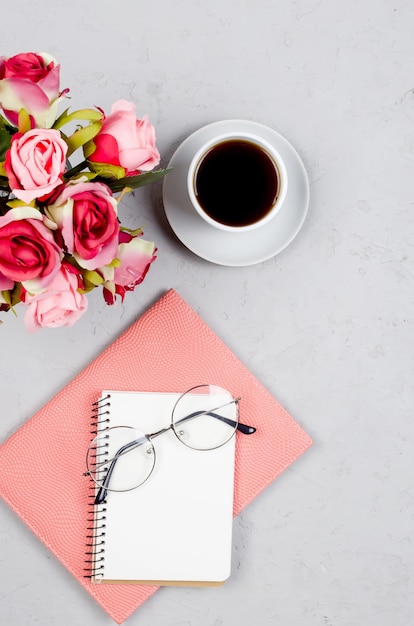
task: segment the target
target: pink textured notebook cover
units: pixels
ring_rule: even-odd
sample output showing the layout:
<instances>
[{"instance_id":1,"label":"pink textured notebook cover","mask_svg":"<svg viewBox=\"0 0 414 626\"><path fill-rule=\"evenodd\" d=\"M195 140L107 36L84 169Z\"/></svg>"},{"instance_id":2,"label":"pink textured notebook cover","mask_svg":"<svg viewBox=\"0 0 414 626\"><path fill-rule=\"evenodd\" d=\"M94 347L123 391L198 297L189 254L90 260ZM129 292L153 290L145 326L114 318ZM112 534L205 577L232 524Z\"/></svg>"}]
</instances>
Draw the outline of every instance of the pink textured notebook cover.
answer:
<instances>
[{"instance_id":1,"label":"pink textured notebook cover","mask_svg":"<svg viewBox=\"0 0 414 626\"><path fill-rule=\"evenodd\" d=\"M312 444L310 438L229 349L174 290L170 290L141 317L0 447L0 494L4 499L115 621L121 623L158 589L150 586L92 584L84 575L87 530L89 482L83 475L85 467L85 452L90 440L90 407L104 388L123 390L168 391L180 392L202 382L217 383L242 399L240 406L241 421L256 426L257 431L253 437L237 437L234 512L235 516ZM65 497L62 499L62 485L65 485Z\"/></svg>"}]
</instances>

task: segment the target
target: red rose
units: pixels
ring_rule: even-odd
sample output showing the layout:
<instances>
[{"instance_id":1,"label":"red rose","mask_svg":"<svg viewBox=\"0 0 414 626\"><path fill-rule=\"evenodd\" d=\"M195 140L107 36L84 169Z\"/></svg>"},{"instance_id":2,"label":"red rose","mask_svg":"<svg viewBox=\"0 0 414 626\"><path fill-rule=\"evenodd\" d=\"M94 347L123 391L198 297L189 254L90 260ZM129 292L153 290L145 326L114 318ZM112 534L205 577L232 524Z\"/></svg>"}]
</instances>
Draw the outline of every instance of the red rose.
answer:
<instances>
[{"instance_id":1,"label":"red rose","mask_svg":"<svg viewBox=\"0 0 414 626\"><path fill-rule=\"evenodd\" d=\"M116 257L118 248L119 223L117 217L117 203L110 190L106 185L96 182L73 182L65 187L55 202L46 209L47 215L57 224L68 252L73 255L80 266L86 269L92 270L108 264Z\"/></svg>"},{"instance_id":2,"label":"red rose","mask_svg":"<svg viewBox=\"0 0 414 626\"><path fill-rule=\"evenodd\" d=\"M60 267L62 252L54 239L52 231L44 224L43 217L39 211L31 207L24 206L9 210L4 216L0 217L0 274L12 281L21 282L29 292L41 292L53 280Z\"/></svg>"}]
</instances>

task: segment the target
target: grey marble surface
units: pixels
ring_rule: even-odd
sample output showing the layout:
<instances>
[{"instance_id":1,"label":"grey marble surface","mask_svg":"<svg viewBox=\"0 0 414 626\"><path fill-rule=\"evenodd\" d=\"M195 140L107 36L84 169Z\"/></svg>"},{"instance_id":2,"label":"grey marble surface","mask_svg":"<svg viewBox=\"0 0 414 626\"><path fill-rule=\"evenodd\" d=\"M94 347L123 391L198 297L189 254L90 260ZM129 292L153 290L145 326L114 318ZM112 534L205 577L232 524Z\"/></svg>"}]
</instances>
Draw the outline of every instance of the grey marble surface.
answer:
<instances>
[{"instance_id":1,"label":"grey marble surface","mask_svg":"<svg viewBox=\"0 0 414 626\"><path fill-rule=\"evenodd\" d=\"M72 328L26 334L21 314L2 316L0 382L1 398L0 441L8 437L168 288L175 288L314 438L314 446L250 505L234 522L233 575L222 589L161 589L126 622L130 626L271 626L410 626L414 620L414 464L413 459L414 221L413 178L414 168L414 3L407 0L280 0L134 2L21 0L3 7L1 53L7 56L26 50L47 50L62 63L62 86L71 86L71 108L98 105L106 109L119 97L135 100L140 114L148 113L156 128L164 165L185 136L207 123L232 118L256 120L279 131L296 147L307 169L311 186L310 212L299 235L285 251L268 261L244 268L222 267L200 259L180 244L164 217L160 185L138 191L124 201L120 216L131 228L144 224L147 238L155 240L160 253L145 282L119 306L107 308L98 292L91 295L88 313ZM81 626L110 625L112 621L3 502L0 506L0 623L9 626Z\"/></svg>"}]
</instances>

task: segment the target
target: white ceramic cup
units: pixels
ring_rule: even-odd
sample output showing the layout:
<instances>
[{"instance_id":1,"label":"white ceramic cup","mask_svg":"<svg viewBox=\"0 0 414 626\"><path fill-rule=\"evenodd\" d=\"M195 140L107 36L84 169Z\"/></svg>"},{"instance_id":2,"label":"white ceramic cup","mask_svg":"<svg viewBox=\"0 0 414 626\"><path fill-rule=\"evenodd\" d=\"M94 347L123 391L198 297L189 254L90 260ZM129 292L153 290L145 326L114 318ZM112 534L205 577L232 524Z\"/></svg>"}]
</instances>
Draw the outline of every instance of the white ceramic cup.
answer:
<instances>
[{"instance_id":1,"label":"white ceramic cup","mask_svg":"<svg viewBox=\"0 0 414 626\"><path fill-rule=\"evenodd\" d=\"M188 192L192 205L199 216L212 226L222 230L236 232L251 230L264 225L274 218L283 205L286 196L288 184L288 177L285 164L281 156L270 143L255 134L244 132L233 132L219 135L205 142L194 155L190 163L187 176L187 184ZM234 225L215 219L208 214L199 201L197 194L197 175L206 156L219 145L233 141L248 142L265 153L275 167L278 184L277 193L264 214L259 218L253 216L256 208L252 207L252 221L243 225ZM245 172L235 184L243 185L243 176L248 177L250 172Z\"/></svg>"}]
</instances>

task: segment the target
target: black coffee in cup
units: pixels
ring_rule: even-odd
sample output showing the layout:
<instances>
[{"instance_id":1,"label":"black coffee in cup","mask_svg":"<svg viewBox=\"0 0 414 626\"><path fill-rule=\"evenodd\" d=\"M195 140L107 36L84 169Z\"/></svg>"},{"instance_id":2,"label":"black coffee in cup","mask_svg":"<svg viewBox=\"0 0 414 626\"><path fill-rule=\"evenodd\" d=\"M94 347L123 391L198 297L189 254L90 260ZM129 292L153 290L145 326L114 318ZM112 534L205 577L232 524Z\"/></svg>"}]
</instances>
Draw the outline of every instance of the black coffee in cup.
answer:
<instances>
[{"instance_id":1,"label":"black coffee in cup","mask_svg":"<svg viewBox=\"0 0 414 626\"><path fill-rule=\"evenodd\" d=\"M199 204L208 216L215 221L230 227L240 227L252 225L261 220L272 210L279 195L281 186L280 175L277 165L268 153L260 146L248 140L242 139L228 139L213 145L199 161L196 167L194 177L194 193Z\"/></svg>"}]
</instances>

